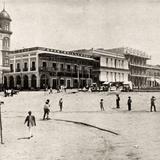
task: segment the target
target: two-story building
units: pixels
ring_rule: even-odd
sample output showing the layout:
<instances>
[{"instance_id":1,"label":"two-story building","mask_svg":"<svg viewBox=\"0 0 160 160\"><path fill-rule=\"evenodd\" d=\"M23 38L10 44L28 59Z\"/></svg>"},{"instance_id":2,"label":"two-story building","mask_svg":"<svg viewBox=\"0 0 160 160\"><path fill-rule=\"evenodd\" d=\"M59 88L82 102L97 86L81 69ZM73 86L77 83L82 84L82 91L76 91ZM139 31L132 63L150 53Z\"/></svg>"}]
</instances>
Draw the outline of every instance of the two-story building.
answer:
<instances>
[{"instance_id":1,"label":"two-story building","mask_svg":"<svg viewBox=\"0 0 160 160\"><path fill-rule=\"evenodd\" d=\"M121 53L111 52L102 48L98 48L100 49L94 49L86 50L84 49L80 50L76 50L76 52L82 53L84 54L93 56L99 63L99 64L96 69L95 67L94 70L95 76L98 78L93 81L101 84L104 82L124 82L128 81L129 68L128 67L128 62L125 58L124 54Z\"/></svg>"},{"instance_id":2,"label":"two-story building","mask_svg":"<svg viewBox=\"0 0 160 160\"><path fill-rule=\"evenodd\" d=\"M147 80L148 76L146 72L146 71L148 68L147 64L147 60L150 60L151 58L151 56L147 55L145 52L138 50L130 48L125 48L121 47L123 48L119 48L109 49L108 51L121 54L124 54L125 57L128 62L129 67L129 71L130 71L128 76L128 80L132 82L135 88L136 87L142 87L142 88L147 86Z\"/></svg>"},{"instance_id":3,"label":"two-story building","mask_svg":"<svg viewBox=\"0 0 160 160\"><path fill-rule=\"evenodd\" d=\"M65 51L47 48L37 47L29 48L11 51L9 55L10 63L10 72L4 75L4 86L8 88L20 88L24 89L37 88L43 88L48 87L57 88L57 86L65 86L68 88L75 88L87 86L90 86L94 77L93 70L93 66L97 65L97 61L91 56L78 53L70 51Z\"/></svg>"},{"instance_id":4,"label":"two-story building","mask_svg":"<svg viewBox=\"0 0 160 160\"><path fill-rule=\"evenodd\" d=\"M99 76L99 80L101 83L106 81L109 82L121 82L128 81L128 73L129 75L128 63L123 54L113 53L115 52L110 52L104 49L97 49L93 50L93 56L98 56L100 61Z\"/></svg>"},{"instance_id":5,"label":"two-story building","mask_svg":"<svg viewBox=\"0 0 160 160\"><path fill-rule=\"evenodd\" d=\"M160 87L160 66L158 65L148 65L148 68L146 72L147 76L148 76L147 81L147 87L151 88L156 87L154 88Z\"/></svg>"}]
</instances>

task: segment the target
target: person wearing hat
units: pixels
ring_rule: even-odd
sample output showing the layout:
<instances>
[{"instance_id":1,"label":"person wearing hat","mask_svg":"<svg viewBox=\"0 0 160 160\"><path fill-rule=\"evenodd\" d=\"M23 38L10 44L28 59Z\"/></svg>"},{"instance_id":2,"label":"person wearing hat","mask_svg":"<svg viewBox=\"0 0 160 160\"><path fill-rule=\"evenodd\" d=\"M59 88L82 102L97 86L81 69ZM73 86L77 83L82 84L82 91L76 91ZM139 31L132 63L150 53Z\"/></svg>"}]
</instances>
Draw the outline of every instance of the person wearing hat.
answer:
<instances>
[{"instance_id":1,"label":"person wearing hat","mask_svg":"<svg viewBox=\"0 0 160 160\"><path fill-rule=\"evenodd\" d=\"M49 101L51 100L47 99L44 106L44 111L43 120L45 120L45 117L48 121L49 117L50 107ZM46 114L47 115L47 119L46 116Z\"/></svg>"},{"instance_id":2,"label":"person wearing hat","mask_svg":"<svg viewBox=\"0 0 160 160\"><path fill-rule=\"evenodd\" d=\"M129 95L127 103L128 105L128 111L131 111L131 105L132 101L130 96Z\"/></svg>"},{"instance_id":3,"label":"person wearing hat","mask_svg":"<svg viewBox=\"0 0 160 160\"><path fill-rule=\"evenodd\" d=\"M151 105L150 112L152 112L152 107L154 107L154 111L156 112L155 100L156 100L154 96L152 96L151 101Z\"/></svg>"},{"instance_id":4,"label":"person wearing hat","mask_svg":"<svg viewBox=\"0 0 160 160\"><path fill-rule=\"evenodd\" d=\"M32 127L37 125L36 124L35 116L33 116L31 110L30 112L29 110L28 115L25 119L24 125L26 122L27 124L28 129L29 127L29 138L28 136L29 140L32 136L33 137L32 131Z\"/></svg>"}]
</instances>

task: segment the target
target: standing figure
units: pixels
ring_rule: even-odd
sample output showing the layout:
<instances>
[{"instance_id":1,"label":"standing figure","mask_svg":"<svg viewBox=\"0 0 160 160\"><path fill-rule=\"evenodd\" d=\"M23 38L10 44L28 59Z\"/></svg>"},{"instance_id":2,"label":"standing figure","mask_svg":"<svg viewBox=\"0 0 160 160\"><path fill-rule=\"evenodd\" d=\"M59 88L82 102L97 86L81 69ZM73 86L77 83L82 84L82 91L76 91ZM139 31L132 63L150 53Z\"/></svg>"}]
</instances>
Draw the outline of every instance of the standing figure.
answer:
<instances>
[{"instance_id":1,"label":"standing figure","mask_svg":"<svg viewBox=\"0 0 160 160\"><path fill-rule=\"evenodd\" d=\"M132 101L130 95L128 98L128 103L127 101L128 107L128 111L131 111L131 105Z\"/></svg>"},{"instance_id":2,"label":"standing figure","mask_svg":"<svg viewBox=\"0 0 160 160\"><path fill-rule=\"evenodd\" d=\"M150 112L152 112L152 107L154 107L154 111L156 112L155 100L156 100L154 96L152 96L151 101L151 105Z\"/></svg>"},{"instance_id":3,"label":"standing figure","mask_svg":"<svg viewBox=\"0 0 160 160\"><path fill-rule=\"evenodd\" d=\"M119 94L117 94L116 97L116 108L120 108L120 102L119 104L120 100Z\"/></svg>"},{"instance_id":4,"label":"standing figure","mask_svg":"<svg viewBox=\"0 0 160 160\"><path fill-rule=\"evenodd\" d=\"M54 93L53 92L52 88L50 86L49 93L50 94Z\"/></svg>"},{"instance_id":5,"label":"standing figure","mask_svg":"<svg viewBox=\"0 0 160 160\"><path fill-rule=\"evenodd\" d=\"M61 97L59 101L60 113L62 111L63 105L63 99Z\"/></svg>"},{"instance_id":6,"label":"standing figure","mask_svg":"<svg viewBox=\"0 0 160 160\"><path fill-rule=\"evenodd\" d=\"M46 117L47 121L49 118L50 106L49 101L51 100L47 99L44 106L44 112L43 119L44 121L47 114L47 119Z\"/></svg>"},{"instance_id":7,"label":"standing figure","mask_svg":"<svg viewBox=\"0 0 160 160\"><path fill-rule=\"evenodd\" d=\"M104 111L103 103L103 99L101 99L100 102L100 107L101 111Z\"/></svg>"},{"instance_id":8,"label":"standing figure","mask_svg":"<svg viewBox=\"0 0 160 160\"><path fill-rule=\"evenodd\" d=\"M29 138L28 136L29 140L32 136L33 137L32 131L32 127L35 126L36 126L35 116L33 116L31 110L30 112L29 110L28 115L25 120L24 125L27 121L27 126L29 129Z\"/></svg>"}]
</instances>

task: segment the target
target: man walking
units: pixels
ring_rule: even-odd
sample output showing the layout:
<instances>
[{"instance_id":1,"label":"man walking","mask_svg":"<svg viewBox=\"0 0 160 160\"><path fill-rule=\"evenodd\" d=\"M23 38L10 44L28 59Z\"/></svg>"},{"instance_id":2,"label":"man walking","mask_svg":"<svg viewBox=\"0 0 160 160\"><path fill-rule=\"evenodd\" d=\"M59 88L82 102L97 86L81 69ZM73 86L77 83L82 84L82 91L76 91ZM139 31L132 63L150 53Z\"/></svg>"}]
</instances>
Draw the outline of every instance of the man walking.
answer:
<instances>
[{"instance_id":1,"label":"man walking","mask_svg":"<svg viewBox=\"0 0 160 160\"><path fill-rule=\"evenodd\" d=\"M49 118L50 106L49 101L51 100L47 99L44 106L44 112L43 119L44 121L47 114L47 119L46 117L47 121Z\"/></svg>"},{"instance_id":2,"label":"man walking","mask_svg":"<svg viewBox=\"0 0 160 160\"><path fill-rule=\"evenodd\" d=\"M154 111L156 112L155 100L156 100L154 96L152 96L151 101L151 105L150 112L152 112L152 107L154 107Z\"/></svg>"},{"instance_id":3,"label":"man walking","mask_svg":"<svg viewBox=\"0 0 160 160\"><path fill-rule=\"evenodd\" d=\"M120 102L119 104L120 100L119 94L117 94L116 97L116 108L119 109L120 107Z\"/></svg>"},{"instance_id":4,"label":"man walking","mask_svg":"<svg viewBox=\"0 0 160 160\"><path fill-rule=\"evenodd\" d=\"M28 115L25 120L24 124L27 123L27 126L29 130L29 138L28 136L29 140L32 136L33 137L32 131L32 127L35 126L36 126L35 116L33 116L31 110L30 112L29 110Z\"/></svg>"}]
</instances>

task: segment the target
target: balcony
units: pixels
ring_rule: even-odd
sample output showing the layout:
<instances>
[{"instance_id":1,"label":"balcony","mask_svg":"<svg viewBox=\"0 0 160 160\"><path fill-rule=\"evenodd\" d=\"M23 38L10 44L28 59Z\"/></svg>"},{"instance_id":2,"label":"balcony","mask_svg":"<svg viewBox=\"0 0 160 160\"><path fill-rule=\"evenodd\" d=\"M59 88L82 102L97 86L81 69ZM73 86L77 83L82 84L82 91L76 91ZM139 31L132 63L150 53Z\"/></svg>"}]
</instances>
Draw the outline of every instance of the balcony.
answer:
<instances>
[{"instance_id":1,"label":"balcony","mask_svg":"<svg viewBox=\"0 0 160 160\"><path fill-rule=\"evenodd\" d=\"M35 71L37 69L35 67L31 67L30 69L31 71Z\"/></svg>"},{"instance_id":2,"label":"balcony","mask_svg":"<svg viewBox=\"0 0 160 160\"><path fill-rule=\"evenodd\" d=\"M129 75L133 77L138 77L145 78L150 77L146 74L142 74L136 73L138 74L134 73L134 74Z\"/></svg>"},{"instance_id":3,"label":"balcony","mask_svg":"<svg viewBox=\"0 0 160 160\"><path fill-rule=\"evenodd\" d=\"M23 71L28 71L28 68L23 68Z\"/></svg>"},{"instance_id":4,"label":"balcony","mask_svg":"<svg viewBox=\"0 0 160 160\"><path fill-rule=\"evenodd\" d=\"M144 68L148 69L149 68L151 68L145 64L138 64L131 63L128 65L135 67Z\"/></svg>"},{"instance_id":5,"label":"balcony","mask_svg":"<svg viewBox=\"0 0 160 160\"><path fill-rule=\"evenodd\" d=\"M17 67L16 72L20 72L21 70L22 69L18 68Z\"/></svg>"},{"instance_id":6,"label":"balcony","mask_svg":"<svg viewBox=\"0 0 160 160\"><path fill-rule=\"evenodd\" d=\"M56 72L57 70L57 68L49 67L39 67L39 71L42 72Z\"/></svg>"}]
</instances>

